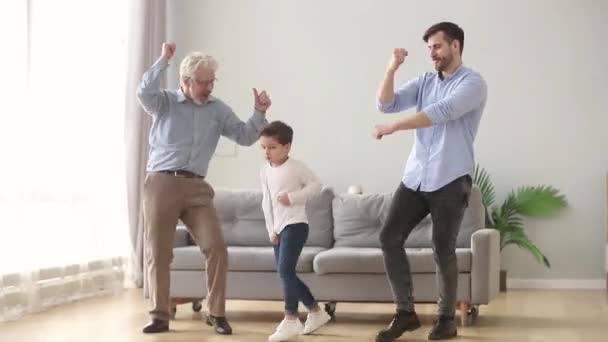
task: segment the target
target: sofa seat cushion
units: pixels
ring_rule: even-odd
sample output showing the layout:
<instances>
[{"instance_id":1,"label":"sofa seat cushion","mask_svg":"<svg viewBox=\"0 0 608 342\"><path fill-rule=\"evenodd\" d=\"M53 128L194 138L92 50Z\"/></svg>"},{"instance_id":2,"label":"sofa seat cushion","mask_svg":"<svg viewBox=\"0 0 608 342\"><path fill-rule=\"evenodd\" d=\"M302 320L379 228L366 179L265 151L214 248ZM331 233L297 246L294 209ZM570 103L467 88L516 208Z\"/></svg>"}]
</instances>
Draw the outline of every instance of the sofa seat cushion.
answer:
<instances>
[{"instance_id":1,"label":"sofa seat cushion","mask_svg":"<svg viewBox=\"0 0 608 342\"><path fill-rule=\"evenodd\" d=\"M228 253L229 258L228 271L276 271L276 265L273 247L256 247L228 246ZM174 258L170 268L173 270L205 270L205 259L198 246L187 246L173 249ZM308 273L313 272L313 260L316 254L326 249L319 247L304 247L296 267L296 271L302 273Z\"/></svg>"},{"instance_id":2,"label":"sofa seat cushion","mask_svg":"<svg viewBox=\"0 0 608 342\"><path fill-rule=\"evenodd\" d=\"M366 273L370 274L385 273L382 253L381 249L376 248L336 247L320 252L314 259L314 272L318 274L341 273ZM432 248L406 248L411 271L413 273L432 273L436 271ZM458 271L468 273L471 269L471 250L464 248L456 248Z\"/></svg>"}]
</instances>

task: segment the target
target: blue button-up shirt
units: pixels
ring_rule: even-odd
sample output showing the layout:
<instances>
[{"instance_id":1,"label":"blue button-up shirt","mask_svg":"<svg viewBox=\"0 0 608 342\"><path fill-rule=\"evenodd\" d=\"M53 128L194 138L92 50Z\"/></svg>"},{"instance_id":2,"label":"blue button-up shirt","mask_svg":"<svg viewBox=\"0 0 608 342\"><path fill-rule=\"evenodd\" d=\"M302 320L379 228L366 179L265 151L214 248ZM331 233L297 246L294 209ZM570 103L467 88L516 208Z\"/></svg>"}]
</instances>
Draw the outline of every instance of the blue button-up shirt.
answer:
<instances>
[{"instance_id":1,"label":"blue button-up shirt","mask_svg":"<svg viewBox=\"0 0 608 342\"><path fill-rule=\"evenodd\" d=\"M429 192L437 190L459 177L472 174L474 169L474 141L487 97L487 88L484 79L476 72L464 66L460 66L454 73L444 79L436 72L427 72L399 87L395 92L394 100L390 103L383 104L378 101L378 109L385 113L395 113L415 106L418 112L424 112L432 122L432 126L415 129L415 141L407 162L402 180L404 185L411 189Z\"/></svg>"},{"instance_id":2,"label":"blue button-up shirt","mask_svg":"<svg viewBox=\"0 0 608 342\"><path fill-rule=\"evenodd\" d=\"M144 73L143 78L137 90L137 96L144 110L153 116L153 123L149 136L150 152L147 170L151 172L165 170L186 170L203 176L207 174L209 162L216 148L221 134L241 145L249 146L255 143L261 130L268 124L264 114L256 111L246 123L240 120L229 106L217 98L212 97L204 104L198 105L188 99L180 89L174 90L160 89L160 80L162 72L169 66L164 59L159 59L153 66Z\"/></svg>"}]
</instances>

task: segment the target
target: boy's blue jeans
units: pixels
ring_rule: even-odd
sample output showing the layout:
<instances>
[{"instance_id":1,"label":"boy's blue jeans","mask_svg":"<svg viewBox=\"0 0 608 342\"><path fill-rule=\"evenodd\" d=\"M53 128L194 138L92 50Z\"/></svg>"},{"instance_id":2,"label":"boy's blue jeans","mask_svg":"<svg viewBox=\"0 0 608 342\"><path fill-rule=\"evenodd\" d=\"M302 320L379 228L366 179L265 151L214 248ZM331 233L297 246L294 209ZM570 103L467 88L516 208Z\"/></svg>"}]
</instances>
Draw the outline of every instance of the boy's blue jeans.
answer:
<instances>
[{"instance_id":1,"label":"boy's blue jeans","mask_svg":"<svg viewBox=\"0 0 608 342\"><path fill-rule=\"evenodd\" d=\"M286 226L281 232L279 236L279 244L274 246L274 250L277 267L278 272L282 281L285 306L285 312L288 314L296 314L298 311L298 304L300 301L309 309L315 306L316 302L308 287L296 276L296 268L297 262L308 236L309 230L308 224L304 223L298 223Z\"/></svg>"}]
</instances>

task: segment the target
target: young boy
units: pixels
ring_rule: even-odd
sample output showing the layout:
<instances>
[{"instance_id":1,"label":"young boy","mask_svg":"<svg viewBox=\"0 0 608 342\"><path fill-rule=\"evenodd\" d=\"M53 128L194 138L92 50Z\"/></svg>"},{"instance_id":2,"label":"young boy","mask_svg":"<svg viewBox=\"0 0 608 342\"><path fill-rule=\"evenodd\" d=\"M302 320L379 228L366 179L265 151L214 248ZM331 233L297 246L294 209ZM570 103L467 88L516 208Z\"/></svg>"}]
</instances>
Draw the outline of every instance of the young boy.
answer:
<instances>
[{"instance_id":1,"label":"young boy","mask_svg":"<svg viewBox=\"0 0 608 342\"><path fill-rule=\"evenodd\" d=\"M313 195L320 192L321 185L319 180L312 171L301 162L289 157L289 153L293 137L293 131L291 127L280 121L274 121L264 128L260 134L260 142L267 162L262 168L260 172L263 196L263 201L262 205L270 241L273 245L279 274L282 281L285 305L285 316L274 333L268 337L270 342L289 340L301 334L309 334L326 324L332 317L320 308L309 289L296 275L296 264L309 234L309 228L305 210L306 201ZM298 305L300 300L309 311L305 325L301 323L298 317Z\"/></svg>"}]
</instances>

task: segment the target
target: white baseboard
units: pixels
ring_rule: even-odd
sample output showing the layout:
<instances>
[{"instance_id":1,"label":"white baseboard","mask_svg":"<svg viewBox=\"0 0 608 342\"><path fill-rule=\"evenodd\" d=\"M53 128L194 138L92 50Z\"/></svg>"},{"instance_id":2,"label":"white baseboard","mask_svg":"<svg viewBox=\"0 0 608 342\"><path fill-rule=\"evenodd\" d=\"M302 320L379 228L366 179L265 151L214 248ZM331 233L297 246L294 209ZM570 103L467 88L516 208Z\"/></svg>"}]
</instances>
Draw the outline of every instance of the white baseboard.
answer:
<instances>
[{"instance_id":1,"label":"white baseboard","mask_svg":"<svg viewBox=\"0 0 608 342\"><path fill-rule=\"evenodd\" d=\"M600 290L606 289L606 279L515 279L507 278L507 288L510 289L577 289Z\"/></svg>"}]
</instances>

